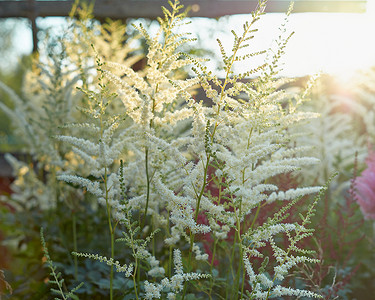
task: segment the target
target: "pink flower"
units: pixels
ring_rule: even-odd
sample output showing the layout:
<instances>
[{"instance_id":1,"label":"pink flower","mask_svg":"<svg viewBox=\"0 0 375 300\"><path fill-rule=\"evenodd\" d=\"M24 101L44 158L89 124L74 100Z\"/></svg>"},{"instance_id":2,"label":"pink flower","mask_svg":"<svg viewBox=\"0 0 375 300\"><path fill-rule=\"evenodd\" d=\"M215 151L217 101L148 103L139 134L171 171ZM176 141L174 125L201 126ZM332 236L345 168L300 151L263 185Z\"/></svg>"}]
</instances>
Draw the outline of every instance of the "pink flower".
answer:
<instances>
[{"instance_id":1,"label":"pink flower","mask_svg":"<svg viewBox=\"0 0 375 300\"><path fill-rule=\"evenodd\" d=\"M360 207L363 214L366 219L375 219L375 151L369 154L367 160L366 158L367 168L362 172L361 176L356 178L355 183L356 196L356 200Z\"/></svg>"}]
</instances>

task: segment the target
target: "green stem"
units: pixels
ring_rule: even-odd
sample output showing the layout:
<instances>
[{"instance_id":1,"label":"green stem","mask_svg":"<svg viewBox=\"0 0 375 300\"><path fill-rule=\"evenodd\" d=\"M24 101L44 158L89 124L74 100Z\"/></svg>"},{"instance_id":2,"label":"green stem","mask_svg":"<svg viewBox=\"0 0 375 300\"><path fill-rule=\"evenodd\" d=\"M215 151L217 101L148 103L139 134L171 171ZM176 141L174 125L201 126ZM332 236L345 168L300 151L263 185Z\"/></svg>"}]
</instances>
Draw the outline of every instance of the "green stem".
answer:
<instances>
[{"instance_id":1,"label":"green stem","mask_svg":"<svg viewBox=\"0 0 375 300\"><path fill-rule=\"evenodd\" d=\"M241 291L241 295L240 299L243 299L244 286L245 278L245 272L246 274L243 263L243 258L241 257L243 271L242 276L242 280Z\"/></svg>"},{"instance_id":2,"label":"green stem","mask_svg":"<svg viewBox=\"0 0 375 300\"><path fill-rule=\"evenodd\" d=\"M254 217L251 225L250 230L252 230L256 220L259 214L261 206L261 203L259 203L257 209L256 213Z\"/></svg>"},{"instance_id":3,"label":"green stem","mask_svg":"<svg viewBox=\"0 0 375 300\"><path fill-rule=\"evenodd\" d=\"M145 153L145 160L146 178L147 182L146 193L146 203L143 220L142 219L142 224L141 229L144 228L146 220L148 208L150 195L150 178L149 174L148 165L149 152L148 148L146 148Z\"/></svg>"},{"instance_id":4,"label":"green stem","mask_svg":"<svg viewBox=\"0 0 375 300\"><path fill-rule=\"evenodd\" d=\"M195 216L195 222L197 222L199 211L201 199L203 195L206 186L207 180L207 175L209 163L211 157L212 156L208 155L206 165L204 171L204 181L199 195L197 199L197 202ZM195 234L190 231L190 244L188 262L187 266L189 271L191 270L191 264L193 248L195 236ZM187 287L187 283L185 280L184 284L184 288L183 291L182 300L184 300L185 295Z\"/></svg>"},{"instance_id":5,"label":"green stem","mask_svg":"<svg viewBox=\"0 0 375 300\"><path fill-rule=\"evenodd\" d=\"M139 294L140 290L140 286L141 276L140 269L141 269L139 265L137 269L137 290ZM138 265L138 263L136 264Z\"/></svg>"},{"instance_id":6,"label":"green stem","mask_svg":"<svg viewBox=\"0 0 375 300\"><path fill-rule=\"evenodd\" d=\"M213 266L216 253L216 248L218 240L219 239L215 239L214 242L214 247L211 261L210 268L211 280L209 294L211 298L212 289L214 284L214 277L212 275Z\"/></svg>"},{"instance_id":7,"label":"green stem","mask_svg":"<svg viewBox=\"0 0 375 300\"><path fill-rule=\"evenodd\" d=\"M104 183L105 193L106 208L107 212L108 224L111 240L111 257L110 257L113 262L114 258L114 242L115 234L111 219L111 207L109 201L108 177L108 173L107 166L104 166L104 175L103 179ZM100 95L100 138L99 142L103 144L103 133L104 129L103 120L103 116L105 112L105 107L104 103L103 90L105 85L103 83L103 69L102 71L99 65L100 76L99 79L99 85L103 91ZM114 268L112 263L110 270L110 300L113 300L113 284Z\"/></svg>"},{"instance_id":8,"label":"green stem","mask_svg":"<svg viewBox=\"0 0 375 300\"><path fill-rule=\"evenodd\" d=\"M112 263L111 267L110 276L110 299L112 300L113 298L113 283L114 267ZM112 232L111 237L111 258L114 259L114 232Z\"/></svg>"},{"instance_id":9,"label":"green stem","mask_svg":"<svg viewBox=\"0 0 375 300\"><path fill-rule=\"evenodd\" d=\"M73 210L72 216L73 238L73 244L74 252L78 253L77 244L77 240L76 223L76 214ZM78 262L77 257L75 254L73 258L74 260L74 269L75 279L78 280Z\"/></svg>"},{"instance_id":10,"label":"green stem","mask_svg":"<svg viewBox=\"0 0 375 300\"><path fill-rule=\"evenodd\" d=\"M204 171L204 180L201 191L197 200L196 210L195 215L195 222L197 221L199 212L200 205L201 199L203 195L206 186L207 180L207 175L209 164L210 158L211 160L211 155L208 155L206 165Z\"/></svg>"},{"instance_id":11,"label":"green stem","mask_svg":"<svg viewBox=\"0 0 375 300\"><path fill-rule=\"evenodd\" d=\"M235 280L235 276L233 266L235 251L235 246L237 242L237 234L235 234L234 237L233 245L232 249L232 253L230 259L231 272L232 276L232 281ZM231 289L230 289L232 294L234 293L234 289L235 285L236 284L230 283L230 278L229 276L227 282L226 294L228 295L229 288L227 287L231 287ZM227 297L226 297L227 299L229 298Z\"/></svg>"},{"instance_id":12,"label":"green stem","mask_svg":"<svg viewBox=\"0 0 375 300\"><path fill-rule=\"evenodd\" d=\"M137 300L139 299L138 294L138 286L135 278L137 274L137 277L138 275L138 260L136 257L135 262L135 272L136 274L133 274L133 281L134 289L136 297Z\"/></svg>"},{"instance_id":13,"label":"green stem","mask_svg":"<svg viewBox=\"0 0 375 300\"><path fill-rule=\"evenodd\" d=\"M172 259L172 246L170 246L169 249L169 259L168 274L170 278L172 275L172 262L173 264Z\"/></svg>"},{"instance_id":14,"label":"green stem","mask_svg":"<svg viewBox=\"0 0 375 300\"><path fill-rule=\"evenodd\" d=\"M249 25L245 30L242 37L239 39L238 43L233 51L233 54L227 66L227 70L225 79L223 85L220 85L221 89L220 96L220 100L223 100L224 94L225 89L230 77L231 71L233 65L235 60L236 54L240 48L241 43L244 41L247 34L250 29ZM197 221L200 206L200 202L204 192L206 184L206 180L209 163L211 157L210 153L207 157L207 160L204 172L204 180L202 188L197 200L196 210L195 215L195 221ZM190 246L188 264L188 268L192 267L191 266L192 249L194 244L194 234L190 232ZM213 142L216 130L218 126L218 122L216 122L211 136ZM184 284L184 288L183 292L182 299L184 299L186 291L186 281ZM216 116L219 116L221 107L218 104ZM233 260L234 252L233 250L232 257L232 262ZM254 18L252 23L254 23L256 18ZM242 249L239 250L242 252Z\"/></svg>"},{"instance_id":15,"label":"green stem","mask_svg":"<svg viewBox=\"0 0 375 300\"><path fill-rule=\"evenodd\" d=\"M111 241L111 259L114 260L114 233L114 229L112 225L111 218L111 208L109 203L109 199L107 181L107 168L105 167L104 181L105 189L105 196L107 213L108 223L110 233ZM111 265L110 276L110 300L113 300L113 281L114 269L113 265Z\"/></svg>"},{"instance_id":16,"label":"green stem","mask_svg":"<svg viewBox=\"0 0 375 300\"><path fill-rule=\"evenodd\" d=\"M207 175L210 158L211 158L210 155L208 155L206 165L204 171L204 181L199 195L197 199L196 209L195 216L195 221L196 223L198 218L199 212L200 204L206 185L207 181ZM190 268L191 259L193 246L194 244L195 234L193 234L190 230L190 245L189 254L188 267Z\"/></svg>"},{"instance_id":17,"label":"green stem","mask_svg":"<svg viewBox=\"0 0 375 300\"><path fill-rule=\"evenodd\" d=\"M190 244L189 251L188 262L187 267L189 272L191 270L191 266L192 252L194 240L194 235L193 235L190 230ZM187 281L185 281L184 284L182 299L183 300L184 300L187 288Z\"/></svg>"},{"instance_id":18,"label":"green stem","mask_svg":"<svg viewBox=\"0 0 375 300\"><path fill-rule=\"evenodd\" d=\"M233 295L233 299L238 299L238 294L240 282L239 282L241 270L243 268L242 251L241 229L241 224L240 220L242 204L242 201L240 201L240 205L239 214L237 217L237 236L238 240L239 254L240 262L238 266L235 280L235 284L233 285L234 291ZM233 256L234 252L234 250L232 254ZM235 248L235 243L234 246L233 248Z\"/></svg>"},{"instance_id":19,"label":"green stem","mask_svg":"<svg viewBox=\"0 0 375 300\"><path fill-rule=\"evenodd\" d=\"M235 295L234 299L236 299L238 298L238 294L240 282L239 283L240 275L243 263L242 256L242 247L240 243L239 247L239 251L240 263L237 269L235 285ZM240 242L240 238L239 236L239 240Z\"/></svg>"}]
</instances>

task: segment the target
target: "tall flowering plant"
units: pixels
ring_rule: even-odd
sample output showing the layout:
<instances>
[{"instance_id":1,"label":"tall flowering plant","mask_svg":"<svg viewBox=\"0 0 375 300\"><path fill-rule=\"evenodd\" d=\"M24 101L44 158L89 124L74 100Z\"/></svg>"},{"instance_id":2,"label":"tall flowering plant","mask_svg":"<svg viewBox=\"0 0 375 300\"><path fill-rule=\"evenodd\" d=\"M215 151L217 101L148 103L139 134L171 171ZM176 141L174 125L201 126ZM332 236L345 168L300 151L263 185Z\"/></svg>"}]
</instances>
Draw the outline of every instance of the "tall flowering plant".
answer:
<instances>
[{"instance_id":1,"label":"tall flowering plant","mask_svg":"<svg viewBox=\"0 0 375 300\"><path fill-rule=\"evenodd\" d=\"M89 252L80 252L75 246L74 257L96 260L109 266L107 287L109 299L115 299L117 293L136 299L166 298L170 299L199 298L206 294L211 298L242 299L262 299L291 296L321 298L319 294L305 289L289 286L287 277L296 265L317 262L312 251L301 246L301 240L312 235L313 229L309 228L316 204L326 187L318 186L279 187L275 178L284 174L296 173L318 162L316 158L305 155L307 147L296 144L301 124L318 115L300 110L301 104L306 100L308 93L289 95L280 88L286 81L279 78L279 61L292 34L287 34L283 23L276 49L251 53L244 52L254 37L258 21L266 8L266 1L261 1L239 34L233 31L233 45L229 52L218 39L222 56L225 78L220 78L207 68L204 60L183 52L183 46L195 40L180 31L186 16L179 1L175 0L168 9L163 7L164 17L159 19L159 31L152 37L141 24L135 26L147 43L145 69L137 71L129 64L116 60L93 45L93 59L96 63L96 79L89 82L82 73L79 87L81 99L76 109L83 114L78 119L61 124L65 131L57 131L51 138L56 144L69 149L80 163L80 168L72 166L65 156L60 158L63 168L56 169L54 178L63 186L68 186L80 196L90 194L97 204L97 213L104 212L109 240L108 251L103 253L93 249ZM296 222L288 222L288 212L302 197L318 194ZM76 288L67 294L53 264L42 234L44 252L59 292L63 300L80 291ZM266 56L264 64L243 73L235 74L235 65L259 55ZM277 201L286 204L260 222L258 216L267 214L269 205ZM126 288L116 289L116 273L122 273L128 279ZM206 102L196 98L193 91L199 87L205 92ZM200 242L200 236L208 236L212 246ZM248 81L244 79L257 74L256 80ZM196 75L187 78L182 76L187 73ZM266 245L272 253L263 251ZM116 241L126 245L120 248Z\"/></svg>"}]
</instances>

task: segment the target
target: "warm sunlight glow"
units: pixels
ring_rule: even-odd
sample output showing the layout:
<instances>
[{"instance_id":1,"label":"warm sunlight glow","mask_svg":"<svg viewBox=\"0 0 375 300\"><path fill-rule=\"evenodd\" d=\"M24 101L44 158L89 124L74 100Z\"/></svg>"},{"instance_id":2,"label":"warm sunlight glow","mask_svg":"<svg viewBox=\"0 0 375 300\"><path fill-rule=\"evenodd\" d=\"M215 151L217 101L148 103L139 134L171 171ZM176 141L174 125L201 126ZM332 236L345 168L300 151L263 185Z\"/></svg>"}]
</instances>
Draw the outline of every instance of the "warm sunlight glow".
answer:
<instances>
[{"instance_id":1,"label":"warm sunlight glow","mask_svg":"<svg viewBox=\"0 0 375 300\"><path fill-rule=\"evenodd\" d=\"M334 75L345 81L349 79L356 70L367 68L375 64L375 42L371 34L375 26L375 16L373 6L369 4L369 8L366 14L317 14L309 13L292 15L290 24L296 32L295 36L290 42L285 60L288 67L285 71L290 75L302 75L306 73L321 71ZM370 0L372 5L374 0Z\"/></svg>"},{"instance_id":2,"label":"warm sunlight glow","mask_svg":"<svg viewBox=\"0 0 375 300\"><path fill-rule=\"evenodd\" d=\"M373 37L375 26L375 0L368 0L367 13L296 13L291 15L287 26L288 30L296 32L288 44L283 61L283 76L302 76L319 72L329 73L338 77L343 80L350 79L356 70L370 67L375 65L375 41ZM260 29L252 43L254 51L266 49L272 44L272 38L278 35L278 27L283 22L284 14L272 13L264 16L260 21L258 26ZM240 31L240 24L249 17L245 15L237 15L219 21L224 28ZM253 60L240 66L241 70L262 62L260 56L257 61ZM230 51L233 36L227 35L222 38Z\"/></svg>"}]
</instances>

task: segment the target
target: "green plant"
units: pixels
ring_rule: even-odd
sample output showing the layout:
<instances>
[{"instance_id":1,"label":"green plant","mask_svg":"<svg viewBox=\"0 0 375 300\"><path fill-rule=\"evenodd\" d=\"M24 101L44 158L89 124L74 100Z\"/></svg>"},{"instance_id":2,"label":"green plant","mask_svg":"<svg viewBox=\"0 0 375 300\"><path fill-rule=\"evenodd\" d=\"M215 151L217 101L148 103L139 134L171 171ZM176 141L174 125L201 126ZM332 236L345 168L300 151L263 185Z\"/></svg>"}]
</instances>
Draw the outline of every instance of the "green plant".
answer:
<instances>
[{"instance_id":1,"label":"green plant","mask_svg":"<svg viewBox=\"0 0 375 300\"><path fill-rule=\"evenodd\" d=\"M305 155L307 147L298 143L302 125L318 115L301 109L315 80L309 81L305 91L292 97L279 88L287 81L279 77L279 62L292 35L286 32L284 23L274 49L252 53L245 52L255 35L258 22L264 12L266 1L261 1L240 34L233 31L233 46L230 52L218 41L222 56L224 77L220 78L205 66L205 60L183 52L184 47L195 40L181 31L186 15L182 5L176 0L167 8L163 7L164 17L159 19L159 31L152 37L141 24L134 25L147 44L144 68L138 71L131 65L139 59L139 50L132 52L129 39L117 37L123 27L110 21L102 34L104 41L98 42L90 19L71 24L72 34L54 44L47 53L47 64L39 68L38 77L31 73L25 88L31 96L29 106L3 84L2 88L13 97L15 109L0 105L13 119L31 157L29 164L8 156L17 173L12 200L19 203L17 210L35 210L42 223L47 223L52 242L51 249L68 271L64 282L56 272L42 236L43 249L60 297L73 297L73 293L66 292L63 283L69 281L69 287L83 279L93 280L74 292L75 296L85 299L105 297L112 299L166 298L171 299L209 298L218 299L264 299L287 296L320 298L319 292L291 286L287 277L298 264L318 262L313 252L300 243L312 235L313 229L309 227L316 205L326 187L316 186L278 186L277 177L286 174L300 174L306 168L319 162L315 157ZM301 199L319 193L297 221L288 221L288 213ZM235 65L259 55L265 55L265 63L240 75L233 72ZM193 95L200 86L209 101L197 100ZM275 202L287 203L273 212L269 208ZM89 272L98 266L97 261L103 264L96 276ZM124 53L117 54L119 44L124 45ZM259 215L267 215L267 219L260 222ZM203 237L209 238L213 243L204 243ZM256 75L255 80L245 80ZM110 37L116 40L106 43Z\"/></svg>"}]
</instances>

